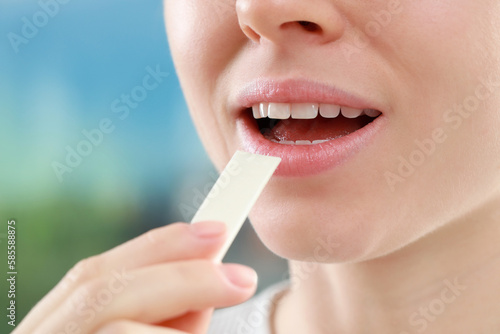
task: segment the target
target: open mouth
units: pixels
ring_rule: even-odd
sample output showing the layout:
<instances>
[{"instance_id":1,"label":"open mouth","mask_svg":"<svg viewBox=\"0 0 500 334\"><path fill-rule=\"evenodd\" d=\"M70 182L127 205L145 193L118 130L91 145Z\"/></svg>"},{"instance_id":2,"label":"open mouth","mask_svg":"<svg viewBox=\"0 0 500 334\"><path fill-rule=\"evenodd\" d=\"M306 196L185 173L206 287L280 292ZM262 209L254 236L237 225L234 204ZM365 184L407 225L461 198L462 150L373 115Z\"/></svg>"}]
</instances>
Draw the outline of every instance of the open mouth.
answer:
<instances>
[{"instance_id":1,"label":"open mouth","mask_svg":"<svg viewBox=\"0 0 500 334\"><path fill-rule=\"evenodd\" d=\"M329 104L307 103L271 103L263 102L253 106L247 110L252 113L261 134L268 140L272 142L284 145L317 145L344 137L361 129L371 123L382 114L380 111L372 109L359 109Z\"/></svg>"}]
</instances>

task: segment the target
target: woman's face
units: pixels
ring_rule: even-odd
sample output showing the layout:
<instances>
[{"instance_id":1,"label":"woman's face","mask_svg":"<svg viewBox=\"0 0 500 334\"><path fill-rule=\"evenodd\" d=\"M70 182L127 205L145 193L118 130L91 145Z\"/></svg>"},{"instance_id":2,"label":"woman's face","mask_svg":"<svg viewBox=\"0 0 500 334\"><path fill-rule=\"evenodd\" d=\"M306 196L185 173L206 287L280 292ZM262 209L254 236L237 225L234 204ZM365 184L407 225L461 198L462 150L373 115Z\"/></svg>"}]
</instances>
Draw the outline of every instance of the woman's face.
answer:
<instances>
[{"instance_id":1,"label":"woman's face","mask_svg":"<svg viewBox=\"0 0 500 334\"><path fill-rule=\"evenodd\" d=\"M191 114L206 149L218 168L222 168L237 149L279 156L284 159L250 216L257 233L271 250L285 258L333 262L365 260L393 252L497 198L500 187L500 4L497 0L378 0L364 1L328 0L166 0L166 24L172 54ZM270 112L273 119L292 115L292 119L255 121L252 106L257 114ZM358 115L362 110L373 117ZM337 118L338 106L343 110Z\"/></svg>"}]
</instances>

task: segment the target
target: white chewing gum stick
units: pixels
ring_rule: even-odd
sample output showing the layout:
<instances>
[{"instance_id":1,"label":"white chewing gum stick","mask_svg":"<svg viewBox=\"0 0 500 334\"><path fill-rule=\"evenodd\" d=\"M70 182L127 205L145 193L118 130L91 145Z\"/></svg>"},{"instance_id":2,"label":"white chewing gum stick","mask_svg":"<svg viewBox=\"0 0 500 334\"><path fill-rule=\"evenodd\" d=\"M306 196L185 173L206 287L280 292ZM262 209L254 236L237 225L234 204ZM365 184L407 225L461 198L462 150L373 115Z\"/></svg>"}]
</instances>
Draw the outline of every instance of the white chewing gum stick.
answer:
<instances>
[{"instance_id":1,"label":"white chewing gum stick","mask_svg":"<svg viewBox=\"0 0 500 334\"><path fill-rule=\"evenodd\" d=\"M238 233L250 211L253 206L280 163L282 159L275 157L258 155L240 151L237 151L222 172L220 176L193 218L191 223L196 223L202 221L221 221L227 224L228 232L228 238L214 260L220 263Z\"/></svg>"}]
</instances>

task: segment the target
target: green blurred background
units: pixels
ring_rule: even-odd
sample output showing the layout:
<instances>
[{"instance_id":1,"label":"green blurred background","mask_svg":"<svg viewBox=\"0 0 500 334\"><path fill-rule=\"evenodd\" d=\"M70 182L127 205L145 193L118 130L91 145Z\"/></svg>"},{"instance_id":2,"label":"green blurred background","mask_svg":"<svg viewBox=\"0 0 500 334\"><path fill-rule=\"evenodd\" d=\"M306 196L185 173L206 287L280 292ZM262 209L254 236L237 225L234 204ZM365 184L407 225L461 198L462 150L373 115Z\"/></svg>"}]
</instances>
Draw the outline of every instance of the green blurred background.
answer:
<instances>
[{"instance_id":1,"label":"green blurred background","mask_svg":"<svg viewBox=\"0 0 500 334\"><path fill-rule=\"evenodd\" d=\"M5 276L7 272L6 245L7 221L14 218L17 223L17 316L18 322L60 279L68 269L81 259L102 252L150 229L173 222L189 220L198 203L198 195L215 176L215 172L199 141L190 119L169 54L163 22L162 0L126 1L68 1L62 5L52 0L31 1L21 0L1 0L0 6L0 242L3 280L0 285L2 312L1 334L12 331L6 324L7 288ZM250 264L260 273L260 289L286 277L286 263L263 248L250 225L246 224L225 261ZM56 176L54 162L65 163L68 148L76 150L85 137L82 131L96 129L103 119L109 119L114 127L71 172ZM142 84L148 67L170 74L126 115L114 112L113 102ZM58 4L48 16L47 5ZM27 22L40 25L30 31Z\"/></svg>"}]
</instances>

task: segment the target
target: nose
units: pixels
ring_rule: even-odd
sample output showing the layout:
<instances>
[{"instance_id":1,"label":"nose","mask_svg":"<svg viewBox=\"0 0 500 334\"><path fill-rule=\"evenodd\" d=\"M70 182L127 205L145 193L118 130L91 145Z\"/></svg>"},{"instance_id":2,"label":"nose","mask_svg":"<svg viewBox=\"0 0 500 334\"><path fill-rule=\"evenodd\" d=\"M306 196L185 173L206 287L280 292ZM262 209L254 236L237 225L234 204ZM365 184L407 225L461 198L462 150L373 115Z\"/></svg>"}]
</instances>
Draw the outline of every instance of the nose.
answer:
<instances>
[{"instance_id":1,"label":"nose","mask_svg":"<svg viewBox=\"0 0 500 334\"><path fill-rule=\"evenodd\" d=\"M236 8L240 27L247 37L253 41L259 43L267 40L277 44L294 41L301 38L309 41L313 40L322 44L331 42L340 38L344 32L345 28L345 22L335 5L331 0L236 0Z\"/></svg>"}]
</instances>

